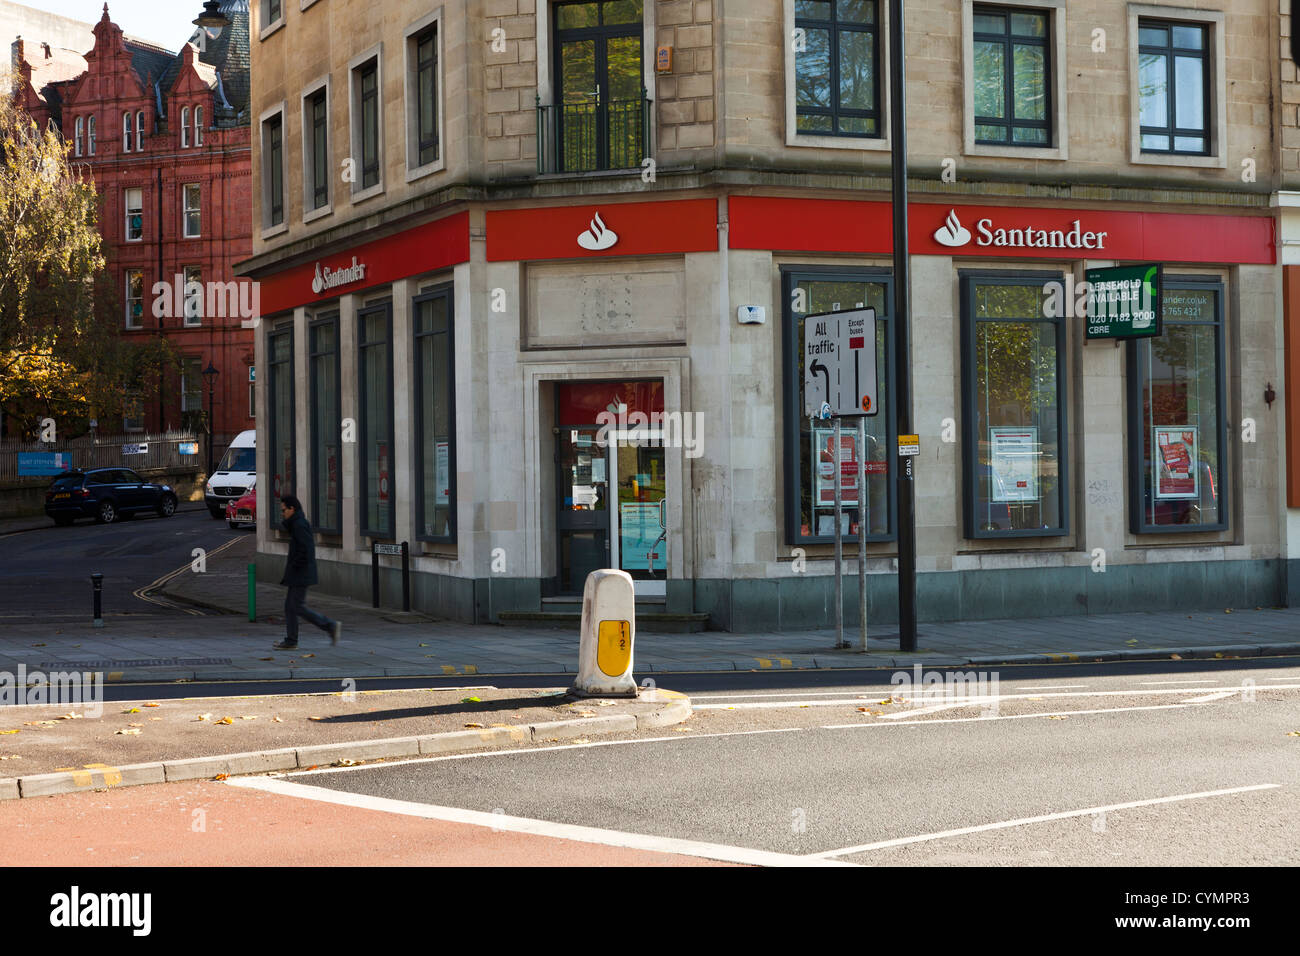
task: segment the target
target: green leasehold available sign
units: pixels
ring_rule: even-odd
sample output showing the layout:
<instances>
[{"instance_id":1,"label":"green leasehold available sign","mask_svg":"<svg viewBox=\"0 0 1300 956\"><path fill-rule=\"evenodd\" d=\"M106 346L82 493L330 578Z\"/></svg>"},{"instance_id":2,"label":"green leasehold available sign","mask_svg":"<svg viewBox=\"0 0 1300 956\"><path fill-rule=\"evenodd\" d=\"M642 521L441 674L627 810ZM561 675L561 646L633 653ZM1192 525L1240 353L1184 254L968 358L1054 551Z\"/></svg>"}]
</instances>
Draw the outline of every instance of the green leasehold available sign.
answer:
<instances>
[{"instance_id":1,"label":"green leasehold available sign","mask_svg":"<svg viewBox=\"0 0 1300 956\"><path fill-rule=\"evenodd\" d=\"M1160 264L1143 264L1087 270L1088 303L1086 339L1150 337L1162 335L1162 268Z\"/></svg>"}]
</instances>

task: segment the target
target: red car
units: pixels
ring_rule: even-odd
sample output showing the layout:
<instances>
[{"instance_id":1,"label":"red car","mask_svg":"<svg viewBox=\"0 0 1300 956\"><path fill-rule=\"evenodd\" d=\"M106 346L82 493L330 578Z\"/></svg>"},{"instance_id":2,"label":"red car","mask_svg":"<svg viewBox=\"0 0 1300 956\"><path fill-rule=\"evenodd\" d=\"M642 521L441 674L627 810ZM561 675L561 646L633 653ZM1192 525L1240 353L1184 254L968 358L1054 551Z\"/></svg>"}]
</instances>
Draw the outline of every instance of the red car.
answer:
<instances>
[{"instance_id":1,"label":"red car","mask_svg":"<svg viewBox=\"0 0 1300 956\"><path fill-rule=\"evenodd\" d=\"M233 529L239 528L241 524L256 524L256 486L254 485L248 492L241 497L226 503L226 515L229 527Z\"/></svg>"}]
</instances>

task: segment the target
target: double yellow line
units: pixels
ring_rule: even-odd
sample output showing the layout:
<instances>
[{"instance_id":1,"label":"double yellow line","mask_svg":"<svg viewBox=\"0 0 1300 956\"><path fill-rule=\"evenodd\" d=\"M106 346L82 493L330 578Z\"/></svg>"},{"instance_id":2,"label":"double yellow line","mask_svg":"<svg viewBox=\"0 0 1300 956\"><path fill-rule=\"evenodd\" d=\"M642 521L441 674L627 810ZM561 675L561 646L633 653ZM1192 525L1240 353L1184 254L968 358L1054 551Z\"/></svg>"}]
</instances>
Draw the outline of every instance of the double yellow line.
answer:
<instances>
[{"instance_id":1,"label":"double yellow line","mask_svg":"<svg viewBox=\"0 0 1300 956\"><path fill-rule=\"evenodd\" d=\"M152 592L159 590L169 582L192 568L192 560L163 575L151 583L133 592L133 596L143 601L171 610L180 610L193 616L205 616L202 611L194 608L184 607L154 596ZM219 547L205 553L204 560L215 556L243 539L239 538L234 538Z\"/></svg>"}]
</instances>

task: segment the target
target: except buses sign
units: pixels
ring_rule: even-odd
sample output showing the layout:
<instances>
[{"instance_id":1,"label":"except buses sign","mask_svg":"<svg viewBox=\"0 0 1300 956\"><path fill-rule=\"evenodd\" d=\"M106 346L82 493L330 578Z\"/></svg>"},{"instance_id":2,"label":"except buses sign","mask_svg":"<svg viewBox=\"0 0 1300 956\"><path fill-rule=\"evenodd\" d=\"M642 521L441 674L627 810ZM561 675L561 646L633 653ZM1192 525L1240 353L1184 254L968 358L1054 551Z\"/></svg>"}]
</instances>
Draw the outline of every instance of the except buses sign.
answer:
<instances>
[{"instance_id":1,"label":"except buses sign","mask_svg":"<svg viewBox=\"0 0 1300 956\"><path fill-rule=\"evenodd\" d=\"M1086 339L1149 337L1162 335L1162 269L1158 263L1106 268L1090 269L1086 272L1088 286L1086 332Z\"/></svg>"}]
</instances>

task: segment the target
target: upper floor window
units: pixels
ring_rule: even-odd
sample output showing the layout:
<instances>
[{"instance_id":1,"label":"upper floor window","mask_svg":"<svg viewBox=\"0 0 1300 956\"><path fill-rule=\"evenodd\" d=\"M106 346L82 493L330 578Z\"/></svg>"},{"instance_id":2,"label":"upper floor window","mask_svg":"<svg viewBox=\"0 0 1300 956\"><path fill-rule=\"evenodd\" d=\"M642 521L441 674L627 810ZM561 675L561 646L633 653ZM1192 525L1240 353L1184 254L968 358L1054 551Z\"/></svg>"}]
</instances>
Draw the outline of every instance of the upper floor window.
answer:
<instances>
[{"instance_id":1,"label":"upper floor window","mask_svg":"<svg viewBox=\"0 0 1300 956\"><path fill-rule=\"evenodd\" d=\"M88 151L88 155L95 155L96 151L96 117L92 115L88 119L87 129Z\"/></svg>"},{"instance_id":2,"label":"upper floor window","mask_svg":"<svg viewBox=\"0 0 1300 956\"><path fill-rule=\"evenodd\" d=\"M1161 21L1142 18L1139 22L1139 72L1138 79L1141 152L1207 155L1210 151L1209 119L1210 108L1209 31L1204 24L1175 21Z\"/></svg>"},{"instance_id":3,"label":"upper floor window","mask_svg":"<svg viewBox=\"0 0 1300 956\"><path fill-rule=\"evenodd\" d=\"M263 121L263 154L264 158L263 181L264 222L268 226L278 226L284 222L283 124L283 118L280 112Z\"/></svg>"},{"instance_id":4,"label":"upper floor window","mask_svg":"<svg viewBox=\"0 0 1300 956\"><path fill-rule=\"evenodd\" d=\"M123 151L129 153L133 151L133 118L130 112L123 113Z\"/></svg>"},{"instance_id":5,"label":"upper floor window","mask_svg":"<svg viewBox=\"0 0 1300 956\"><path fill-rule=\"evenodd\" d=\"M978 144L1051 146L1050 83L1051 68L1047 14L1025 9L977 6L974 11L974 87L975 137Z\"/></svg>"},{"instance_id":6,"label":"upper floor window","mask_svg":"<svg viewBox=\"0 0 1300 956\"><path fill-rule=\"evenodd\" d=\"M126 312L125 321L127 329L141 329L142 325L144 301L144 279L142 270L127 270L126 275Z\"/></svg>"},{"instance_id":7,"label":"upper floor window","mask_svg":"<svg viewBox=\"0 0 1300 956\"><path fill-rule=\"evenodd\" d=\"M304 162L308 186L306 194L311 210L325 208L329 202L328 89L322 87L309 96L306 106L306 114L309 127L304 138L305 149Z\"/></svg>"},{"instance_id":8,"label":"upper floor window","mask_svg":"<svg viewBox=\"0 0 1300 956\"><path fill-rule=\"evenodd\" d=\"M283 9L282 0L268 0L264 5L264 21L261 27L265 28L276 24L282 20L283 16Z\"/></svg>"},{"instance_id":9,"label":"upper floor window","mask_svg":"<svg viewBox=\"0 0 1300 956\"><path fill-rule=\"evenodd\" d=\"M141 188L129 188L124 191L125 217L125 237L127 241L138 241L142 239L143 208Z\"/></svg>"},{"instance_id":10,"label":"upper floor window","mask_svg":"<svg viewBox=\"0 0 1300 956\"><path fill-rule=\"evenodd\" d=\"M189 107L183 107L181 113L180 142L181 148L188 148L190 143L190 131L189 127L190 119L190 111Z\"/></svg>"},{"instance_id":11,"label":"upper floor window","mask_svg":"<svg viewBox=\"0 0 1300 956\"><path fill-rule=\"evenodd\" d=\"M194 110L194 141L196 146L203 146L203 124L204 111L202 106L196 106Z\"/></svg>"},{"instance_id":12,"label":"upper floor window","mask_svg":"<svg viewBox=\"0 0 1300 956\"><path fill-rule=\"evenodd\" d=\"M85 125L85 117L77 117L75 124L75 155L80 157L83 153L83 149Z\"/></svg>"},{"instance_id":13,"label":"upper floor window","mask_svg":"<svg viewBox=\"0 0 1300 956\"><path fill-rule=\"evenodd\" d=\"M360 169L360 186L362 190L378 185L380 180L379 134L378 60L371 60L356 71L356 107L358 119L358 130Z\"/></svg>"},{"instance_id":14,"label":"upper floor window","mask_svg":"<svg viewBox=\"0 0 1300 956\"><path fill-rule=\"evenodd\" d=\"M437 35L435 26L415 38L416 56L416 82L417 112L416 135L418 157L417 166L424 166L437 161L439 154L437 92Z\"/></svg>"},{"instance_id":15,"label":"upper floor window","mask_svg":"<svg viewBox=\"0 0 1300 956\"><path fill-rule=\"evenodd\" d=\"M880 58L876 0L795 0L795 25L802 33L802 46L795 46L795 86L796 126L798 133L867 137L880 137Z\"/></svg>"},{"instance_id":16,"label":"upper floor window","mask_svg":"<svg viewBox=\"0 0 1300 956\"><path fill-rule=\"evenodd\" d=\"M185 184L184 189L183 209L184 229L184 237L189 238L199 237L201 233L201 186L197 184Z\"/></svg>"},{"instance_id":17,"label":"upper floor window","mask_svg":"<svg viewBox=\"0 0 1300 956\"><path fill-rule=\"evenodd\" d=\"M142 110L136 113L136 124L135 128L136 138L136 146L137 152L142 152L144 148L145 122L145 114Z\"/></svg>"},{"instance_id":18,"label":"upper floor window","mask_svg":"<svg viewBox=\"0 0 1300 956\"><path fill-rule=\"evenodd\" d=\"M186 266L184 270L184 325L190 327L202 325L204 295L201 266Z\"/></svg>"}]
</instances>

